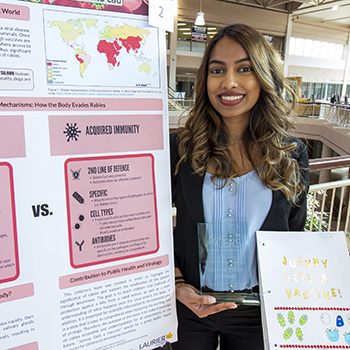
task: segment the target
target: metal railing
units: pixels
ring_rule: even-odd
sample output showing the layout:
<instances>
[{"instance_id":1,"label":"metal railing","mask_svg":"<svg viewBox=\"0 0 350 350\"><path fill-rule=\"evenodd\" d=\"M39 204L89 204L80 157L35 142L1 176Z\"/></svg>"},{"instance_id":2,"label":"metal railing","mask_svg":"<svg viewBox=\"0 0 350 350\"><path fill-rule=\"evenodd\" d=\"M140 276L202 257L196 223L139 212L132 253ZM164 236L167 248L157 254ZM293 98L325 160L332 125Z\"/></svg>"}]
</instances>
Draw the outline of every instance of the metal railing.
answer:
<instances>
[{"instance_id":1,"label":"metal railing","mask_svg":"<svg viewBox=\"0 0 350 350\"><path fill-rule=\"evenodd\" d=\"M299 102L297 109L297 115L307 117L314 117L325 120L343 127L350 127L350 106L348 105L337 104L318 102Z\"/></svg>"},{"instance_id":2,"label":"metal railing","mask_svg":"<svg viewBox=\"0 0 350 350\"><path fill-rule=\"evenodd\" d=\"M350 202L349 197L350 179L343 180L319 184L311 185L310 188L308 198L308 220L307 229L310 231L337 231L341 230L349 234Z\"/></svg>"},{"instance_id":3,"label":"metal railing","mask_svg":"<svg viewBox=\"0 0 350 350\"><path fill-rule=\"evenodd\" d=\"M195 100L192 98L181 97L177 97L175 91L169 87L168 88L168 107L169 111L174 111L183 110L193 106Z\"/></svg>"},{"instance_id":4,"label":"metal railing","mask_svg":"<svg viewBox=\"0 0 350 350\"><path fill-rule=\"evenodd\" d=\"M344 231L347 237L347 244L350 253L350 194L350 179L343 180L311 185L309 191L307 202L307 220L305 229L308 231ZM332 169L350 166L350 156L336 157L310 160L310 172L315 171Z\"/></svg>"}]
</instances>

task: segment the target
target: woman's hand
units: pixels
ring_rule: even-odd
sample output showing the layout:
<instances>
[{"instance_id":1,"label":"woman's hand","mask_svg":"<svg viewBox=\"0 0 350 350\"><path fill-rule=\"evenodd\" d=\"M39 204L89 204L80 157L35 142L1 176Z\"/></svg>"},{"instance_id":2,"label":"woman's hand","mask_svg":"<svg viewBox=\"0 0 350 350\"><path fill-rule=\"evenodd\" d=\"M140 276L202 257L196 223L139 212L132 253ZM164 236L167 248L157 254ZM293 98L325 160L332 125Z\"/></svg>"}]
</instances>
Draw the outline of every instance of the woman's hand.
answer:
<instances>
[{"instance_id":1,"label":"woman's hand","mask_svg":"<svg viewBox=\"0 0 350 350\"><path fill-rule=\"evenodd\" d=\"M207 296L195 294L199 292L199 291L191 285L183 283L179 283L176 287L176 298L187 307L196 314L199 318L203 318L209 315L217 313L225 310L238 308L235 303L222 303L216 304L216 299L212 296Z\"/></svg>"}]
</instances>

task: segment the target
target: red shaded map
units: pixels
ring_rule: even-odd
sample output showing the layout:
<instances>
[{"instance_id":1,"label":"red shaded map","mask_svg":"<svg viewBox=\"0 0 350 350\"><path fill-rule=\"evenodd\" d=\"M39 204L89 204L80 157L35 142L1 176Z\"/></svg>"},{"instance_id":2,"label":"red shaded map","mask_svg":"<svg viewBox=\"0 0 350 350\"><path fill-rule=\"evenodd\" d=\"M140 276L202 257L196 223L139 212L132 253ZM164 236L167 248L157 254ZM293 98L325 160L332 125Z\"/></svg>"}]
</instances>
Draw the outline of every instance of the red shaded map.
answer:
<instances>
[{"instance_id":1,"label":"red shaded map","mask_svg":"<svg viewBox=\"0 0 350 350\"><path fill-rule=\"evenodd\" d=\"M131 47L136 53L141 46L140 42L142 41L142 38L138 37L129 37L126 39L121 39L122 44L126 49L129 54L129 51Z\"/></svg>"},{"instance_id":2,"label":"red shaded map","mask_svg":"<svg viewBox=\"0 0 350 350\"><path fill-rule=\"evenodd\" d=\"M107 58L107 62L113 66L114 67L116 63L116 58L119 54L122 47L120 46L119 45L117 41L115 41L112 43L108 42L104 40L101 40L97 46L97 50L101 53L105 53Z\"/></svg>"},{"instance_id":3,"label":"red shaded map","mask_svg":"<svg viewBox=\"0 0 350 350\"><path fill-rule=\"evenodd\" d=\"M84 60L78 56L80 55L78 54L75 55L76 58L81 64L84 63Z\"/></svg>"},{"instance_id":4,"label":"red shaded map","mask_svg":"<svg viewBox=\"0 0 350 350\"><path fill-rule=\"evenodd\" d=\"M106 55L108 64L111 64L114 68L115 65L119 66L119 61L117 65L117 57L120 53L120 49L121 50L123 46L127 51L128 54L131 48L136 53L141 46L140 42L143 40L139 36L135 37L130 36L126 39L120 39L121 47L118 43L118 39L112 42L108 42L105 40L101 40L98 45L97 49L100 53L104 53Z\"/></svg>"}]
</instances>

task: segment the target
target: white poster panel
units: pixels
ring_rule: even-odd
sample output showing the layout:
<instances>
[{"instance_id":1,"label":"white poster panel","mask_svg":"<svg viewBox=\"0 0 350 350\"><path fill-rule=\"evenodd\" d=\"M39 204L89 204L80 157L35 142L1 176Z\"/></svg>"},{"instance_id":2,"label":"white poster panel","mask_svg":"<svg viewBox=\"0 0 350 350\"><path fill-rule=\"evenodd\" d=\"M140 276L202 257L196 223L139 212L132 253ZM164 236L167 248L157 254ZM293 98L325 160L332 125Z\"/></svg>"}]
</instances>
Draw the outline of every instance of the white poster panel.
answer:
<instances>
[{"instance_id":1,"label":"white poster panel","mask_svg":"<svg viewBox=\"0 0 350 350\"><path fill-rule=\"evenodd\" d=\"M95 2L62 0L24 1L0 0L0 296L0 350L60 350L153 349L176 340L177 327L173 277L172 231L169 164L165 31L148 25L148 3L142 0L106 1Z\"/></svg>"},{"instance_id":2,"label":"white poster panel","mask_svg":"<svg viewBox=\"0 0 350 350\"><path fill-rule=\"evenodd\" d=\"M350 261L344 232L269 232L259 231L257 235L261 298L265 349L299 349L303 348L344 349L350 349L350 284L348 276L350 271Z\"/></svg>"}]
</instances>

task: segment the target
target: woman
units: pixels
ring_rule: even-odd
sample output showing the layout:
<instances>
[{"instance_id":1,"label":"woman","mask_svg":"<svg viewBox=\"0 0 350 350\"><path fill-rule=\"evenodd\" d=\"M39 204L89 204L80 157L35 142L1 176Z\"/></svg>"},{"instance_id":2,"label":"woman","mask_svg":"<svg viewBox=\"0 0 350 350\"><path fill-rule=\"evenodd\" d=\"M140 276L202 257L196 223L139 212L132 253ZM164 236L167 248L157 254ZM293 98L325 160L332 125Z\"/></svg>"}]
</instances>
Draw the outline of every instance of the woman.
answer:
<instances>
[{"instance_id":1,"label":"woman","mask_svg":"<svg viewBox=\"0 0 350 350\"><path fill-rule=\"evenodd\" d=\"M179 341L173 344L174 350L216 350L219 337L221 350L241 349L254 350L263 349L260 308L256 306L238 306L234 303L216 303L214 296L198 295L200 281L197 230L197 223L246 222L249 246L245 247L251 251L251 273L250 288L258 289L255 237L256 230L295 231L303 230L306 214L306 195L308 187L308 160L306 148L300 140L291 137L288 130L293 128L292 112L296 102L295 93L286 85L279 56L260 33L247 25L235 24L221 30L209 44L198 72L195 103L184 126L171 136L172 184L173 202L177 208L177 224L174 232L176 292L179 324L178 333ZM288 95L290 102L285 102L284 93Z\"/></svg>"}]
</instances>

